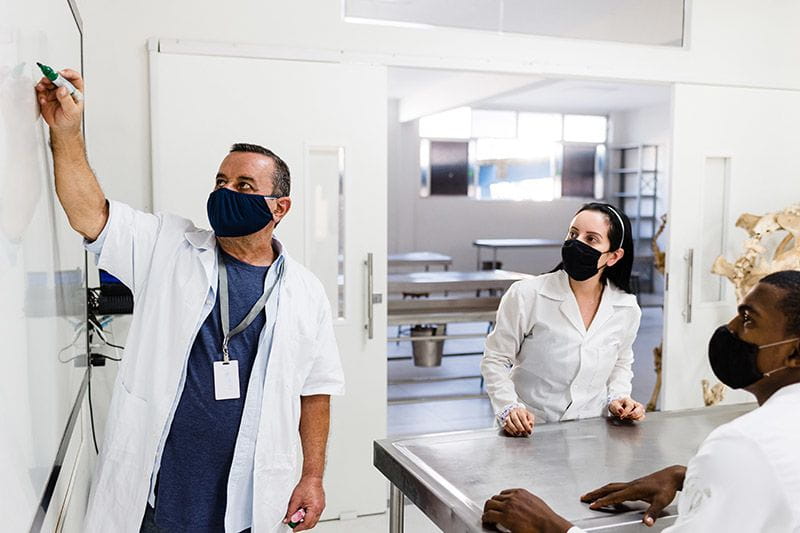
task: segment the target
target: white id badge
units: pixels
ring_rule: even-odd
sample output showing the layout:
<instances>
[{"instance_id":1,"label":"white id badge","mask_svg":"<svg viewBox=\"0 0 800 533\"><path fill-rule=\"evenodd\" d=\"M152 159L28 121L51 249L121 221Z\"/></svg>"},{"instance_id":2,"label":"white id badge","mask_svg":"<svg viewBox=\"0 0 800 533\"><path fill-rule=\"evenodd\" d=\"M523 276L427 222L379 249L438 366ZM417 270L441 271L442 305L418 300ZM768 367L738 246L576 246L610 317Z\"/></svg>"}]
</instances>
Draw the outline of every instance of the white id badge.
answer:
<instances>
[{"instance_id":1,"label":"white id badge","mask_svg":"<svg viewBox=\"0 0 800 533\"><path fill-rule=\"evenodd\" d=\"M217 361L213 363L215 398L217 400L238 399L240 395L238 365L238 361L234 360L229 360L229 362Z\"/></svg>"}]
</instances>

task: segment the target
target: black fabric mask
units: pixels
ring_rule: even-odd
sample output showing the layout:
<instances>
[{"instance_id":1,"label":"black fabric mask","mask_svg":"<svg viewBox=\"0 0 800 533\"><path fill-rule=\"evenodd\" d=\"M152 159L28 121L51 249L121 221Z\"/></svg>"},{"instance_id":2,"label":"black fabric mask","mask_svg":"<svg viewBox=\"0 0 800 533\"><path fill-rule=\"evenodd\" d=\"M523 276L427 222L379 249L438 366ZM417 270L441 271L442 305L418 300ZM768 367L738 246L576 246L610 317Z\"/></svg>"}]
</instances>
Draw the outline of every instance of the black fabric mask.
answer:
<instances>
[{"instance_id":1,"label":"black fabric mask","mask_svg":"<svg viewBox=\"0 0 800 533\"><path fill-rule=\"evenodd\" d=\"M597 263L603 253L577 239L570 239L563 243L561 251L564 270L573 279L577 281L584 281L595 275L599 271Z\"/></svg>"},{"instance_id":2,"label":"black fabric mask","mask_svg":"<svg viewBox=\"0 0 800 533\"><path fill-rule=\"evenodd\" d=\"M721 325L714 333L710 339L708 353L710 365L717 378L724 384L733 389L738 389L746 387L755 383L764 377L784 368L775 369L765 374L758 370L757 357L760 349L796 341L797 338L759 346L741 339L728 329L727 325Z\"/></svg>"}]
</instances>

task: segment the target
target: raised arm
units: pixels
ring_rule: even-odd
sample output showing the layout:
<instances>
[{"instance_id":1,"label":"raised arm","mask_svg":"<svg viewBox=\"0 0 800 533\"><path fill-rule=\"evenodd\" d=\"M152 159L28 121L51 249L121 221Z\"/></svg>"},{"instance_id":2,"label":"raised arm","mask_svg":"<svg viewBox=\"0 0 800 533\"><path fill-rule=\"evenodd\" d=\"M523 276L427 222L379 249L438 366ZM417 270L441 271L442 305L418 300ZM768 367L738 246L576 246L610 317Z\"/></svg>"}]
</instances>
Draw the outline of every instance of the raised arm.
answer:
<instances>
[{"instance_id":1,"label":"raised arm","mask_svg":"<svg viewBox=\"0 0 800 533\"><path fill-rule=\"evenodd\" d=\"M72 228L90 241L95 240L100 234L108 219L108 205L96 177L90 167L86 155L81 126L84 101L75 101L65 88L58 88L44 76L35 87L42 116L50 128L50 134L54 165L56 193ZM83 81L78 72L68 69L59 72L82 92L84 88Z\"/></svg>"}]
</instances>

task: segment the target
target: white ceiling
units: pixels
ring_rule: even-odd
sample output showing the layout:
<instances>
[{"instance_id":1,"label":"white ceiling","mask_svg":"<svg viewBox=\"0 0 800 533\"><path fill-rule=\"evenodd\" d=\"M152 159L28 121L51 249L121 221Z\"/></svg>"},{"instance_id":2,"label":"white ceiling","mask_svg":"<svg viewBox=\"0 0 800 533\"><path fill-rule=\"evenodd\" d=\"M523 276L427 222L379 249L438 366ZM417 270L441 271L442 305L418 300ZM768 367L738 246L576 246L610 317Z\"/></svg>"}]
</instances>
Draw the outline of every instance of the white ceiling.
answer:
<instances>
[{"instance_id":1,"label":"white ceiling","mask_svg":"<svg viewBox=\"0 0 800 533\"><path fill-rule=\"evenodd\" d=\"M565 79L544 79L531 77L531 83L522 88L488 97L467 104L460 102L456 105L469 105L473 107L486 108L573 113L602 114L651 106L668 102L670 98L669 85L640 84L587 80ZM436 86L447 87L447 81L458 78L460 82L480 84L486 81L487 73L405 68L389 68L388 91L389 97L403 100L431 92Z\"/></svg>"},{"instance_id":2,"label":"white ceiling","mask_svg":"<svg viewBox=\"0 0 800 533\"><path fill-rule=\"evenodd\" d=\"M410 68L396 67L389 67L388 72L388 97L400 99L423 92L428 92L437 86L448 87L451 81L457 80L465 85L473 84L478 85L484 82L488 78L493 77L516 78L524 82L528 79L531 83L542 79L542 78L529 75L519 74L512 75L508 74L494 74L483 72Z\"/></svg>"},{"instance_id":3,"label":"white ceiling","mask_svg":"<svg viewBox=\"0 0 800 533\"><path fill-rule=\"evenodd\" d=\"M401 99L439 84L447 81L454 77L458 72L446 70L435 70L395 67L388 68L388 95L390 99Z\"/></svg>"},{"instance_id":4,"label":"white ceiling","mask_svg":"<svg viewBox=\"0 0 800 533\"><path fill-rule=\"evenodd\" d=\"M646 107L669 102L670 98L670 87L666 85L634 84L586 80L547 80L509 94L496 96L474 103L472 107L480 107L504 109L539 111L556 111L569 113L606 114L613 112Z\"/></svg>"}]
</instances>

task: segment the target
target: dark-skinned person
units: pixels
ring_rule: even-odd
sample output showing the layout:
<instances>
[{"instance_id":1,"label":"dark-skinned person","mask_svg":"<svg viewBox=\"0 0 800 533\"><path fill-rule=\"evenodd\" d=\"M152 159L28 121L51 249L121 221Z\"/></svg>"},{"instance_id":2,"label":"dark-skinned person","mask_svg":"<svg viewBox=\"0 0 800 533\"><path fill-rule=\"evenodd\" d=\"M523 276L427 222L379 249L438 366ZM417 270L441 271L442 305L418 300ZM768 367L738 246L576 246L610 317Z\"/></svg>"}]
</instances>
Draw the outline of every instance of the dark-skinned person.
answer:
<instances>
[{"instance_id":1,"label":"dark-skinned person","mask_svg":"<svg viewBox=\"0 0 800 533\"><path fill-rule=\"evenodd\" d=\"M545 423L601 416L605 414L628 420L642 420L645 416L644 406L630 398L633 356L632 345L639 327L641 313L630 287L633 252L630 221L622 211L608 204L590 203L583 206L570 222L561 251L562 261L552 272L514 283L501 299L494 329L487 338L481 368L487 390L498 422L508 435L526 436L531 434L535 423Z\"/></svg>"},{"instance_id":2,"label":"dark-skinned person","mask_svg":"<svg viewBox=\"0 0 800 533\"><path fill-rule=\"evenodd\" d=\"M800 271L781 271L766 276L746 295L733 319L715 331L709 343L708 355L712 370L722 383L734 389L744 389L756 397L758 408L714 430L705 440L687 466L673 465L631 482L607 484L580 497L592 509L602 509L629 501L642 501L650 504L642 520L648 526L653 525L664 508L670 504L679 491L678 515L674 524L665 530L671 533L710 532L797 533L800 529L800 365ZM488 525L500 525L515 533L540 532L577 533L581 530L556 513L538 497L523 489L510 489L493 497L485 503L483 522Z\"/></svg>"}]
</instances>

